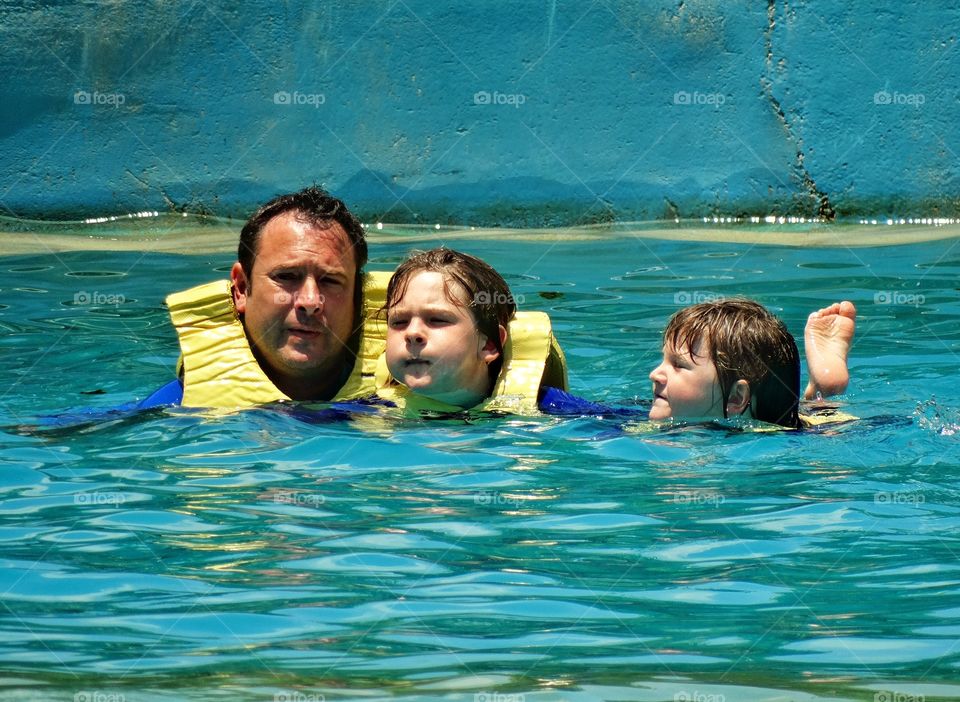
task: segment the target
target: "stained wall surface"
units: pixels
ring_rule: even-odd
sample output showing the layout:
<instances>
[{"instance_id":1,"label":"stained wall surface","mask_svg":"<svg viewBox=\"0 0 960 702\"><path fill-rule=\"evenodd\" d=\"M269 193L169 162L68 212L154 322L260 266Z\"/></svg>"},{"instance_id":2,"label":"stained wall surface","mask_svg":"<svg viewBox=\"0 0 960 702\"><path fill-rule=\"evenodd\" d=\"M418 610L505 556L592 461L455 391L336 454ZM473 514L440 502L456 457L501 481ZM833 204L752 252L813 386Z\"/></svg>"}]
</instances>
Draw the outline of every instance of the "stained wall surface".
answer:
<instances>
[{"instance_id":1,"label":"stained wall surface","mask_svg":"<svg viewBox=\"0 0 960 702\"><path fill-rule=\"evenodd\" d=\"M515 1L361 0L345 3L297 3L272 1L143 2L6 2L0 10L0 68L0 213L21 218L70 218L144 210L183 210L242 216L274 194L318 182L342 197L366 219L474 224L552 225L742 213L825 215L958 213L958 111L960 9L953 3L908 4L898 0L833 0Z\"/></svg>"}]
</instances>

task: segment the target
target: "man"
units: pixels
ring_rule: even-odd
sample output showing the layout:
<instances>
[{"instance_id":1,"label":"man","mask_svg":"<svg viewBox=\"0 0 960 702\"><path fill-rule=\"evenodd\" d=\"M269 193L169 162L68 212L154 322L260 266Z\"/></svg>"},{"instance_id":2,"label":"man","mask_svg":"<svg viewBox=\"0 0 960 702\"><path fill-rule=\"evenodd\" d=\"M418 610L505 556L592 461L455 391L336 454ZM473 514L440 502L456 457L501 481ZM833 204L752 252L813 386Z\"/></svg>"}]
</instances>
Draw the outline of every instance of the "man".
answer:
<instances>
[{"instance_id":1,"label":"man","mask_svg":"<svg viewBox=\"0 0 960 702\"><path fill-rule=\"evenodd\" d=\"M237 262L232 266L229 290L226 282L212 283L170 296L167 301L183 352L180 377L140 403L140 408L166 404L235 407L286 399L323 401L366 394L372 389L373 363L383 348L382 335L374 327L374 314L383 295L381 279L368 283L366 308L361 270L368 259L364 228L340 200L313 186L298 192L277 197L258 209L241 230Z\"/></svg>"}]
</instances>

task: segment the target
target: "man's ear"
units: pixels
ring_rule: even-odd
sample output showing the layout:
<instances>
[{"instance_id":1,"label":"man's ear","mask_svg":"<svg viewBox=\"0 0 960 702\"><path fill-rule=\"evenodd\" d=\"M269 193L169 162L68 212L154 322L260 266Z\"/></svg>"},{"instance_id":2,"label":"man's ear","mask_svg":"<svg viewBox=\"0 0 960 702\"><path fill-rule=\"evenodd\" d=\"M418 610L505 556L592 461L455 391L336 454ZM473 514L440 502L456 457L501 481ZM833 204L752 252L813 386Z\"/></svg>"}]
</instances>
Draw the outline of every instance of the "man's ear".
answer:
<instances>
[{"instance_id":1,"label":"man's ear","mask_svg":"<svg viewBox=\"0 0 960 702\"><path fill-rule=\"evenodd\" d=\"M726 409L727 417L739 416L750 409L751 401L751 391L749 382L744 379L738 379L731 389L726 402Z\"/></svg>"},{"instance_id":2,"label":"man's ear","mask_svg":"<svg viewBox=\"0 0 960 702\"><path fill-rule=\"evenodd\" d=\"M246 300L249 293L249 283L242 266L239 261L234 263L231 269L232 293L234 305L238 314L245 314Z\"/></svg>"},{"instance_id":3,"label":"man's ear","mask_svg":"<svg viewBox=\"0 0 960 702\"><path fill-rule=\"evenodd\" d=\"M481 358L487 365L496 360L500 355L494 342L488 338L481 349ZM498 330L500 341L501 348L506 344L507 334L507 330L503 325L499 325Z\"/></svg>"}]
</instances>

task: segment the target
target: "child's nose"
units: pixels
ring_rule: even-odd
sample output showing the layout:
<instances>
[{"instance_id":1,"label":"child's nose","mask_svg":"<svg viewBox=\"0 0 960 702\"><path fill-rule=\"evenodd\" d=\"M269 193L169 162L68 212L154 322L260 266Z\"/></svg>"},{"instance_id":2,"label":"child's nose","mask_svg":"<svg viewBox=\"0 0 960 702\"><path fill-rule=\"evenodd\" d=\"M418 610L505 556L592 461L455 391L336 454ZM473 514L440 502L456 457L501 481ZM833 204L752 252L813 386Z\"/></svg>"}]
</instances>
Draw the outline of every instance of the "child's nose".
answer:
<instances>
[{"instance_id":1,"label":"child's nose","mask_svg":"<svg viewBox=\"0 0 960 702\"><path fill-rule=\"evenodd\" d=\"M658 382L662 384L665 380L665 374L663 370L664 363L662 362L652 370L649 375L649 379L654 382Z\"/></svg>"},{"instance_id":2,"label":"child's nose","mask_svg":"<svg viewBox=\"0 0 960 702\"><path fill-rule=\"evenodd\" d=\"M424 343L425 337L423 327L419 322L414 320L407 325L406 332L406 338L408 342L420 344Z\"/></svg>"}]
</instances>

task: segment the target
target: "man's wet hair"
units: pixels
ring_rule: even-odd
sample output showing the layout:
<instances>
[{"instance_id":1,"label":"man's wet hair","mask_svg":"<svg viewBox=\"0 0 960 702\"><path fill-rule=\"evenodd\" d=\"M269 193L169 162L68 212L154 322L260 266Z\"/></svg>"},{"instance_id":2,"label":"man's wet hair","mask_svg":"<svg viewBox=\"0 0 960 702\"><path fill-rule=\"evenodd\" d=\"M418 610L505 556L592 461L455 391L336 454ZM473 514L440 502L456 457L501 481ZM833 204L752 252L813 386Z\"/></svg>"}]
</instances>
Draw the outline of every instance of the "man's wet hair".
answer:
<instances>
[{"instance_id":1,"label":"man's wet hair","mask_svg":"<svg viewBox=\"0 0 960 702\"><path fill-rule=\"evenodd\" d=\"M488 366L492 384L499 375L504 360L504 348L500 338L499 327L507 328L516 311L516 303L507 283L497 271L483 260L468 254L442 247L424 251L413 251L395 271L388 284L385 308L387 315L403 299L411 278L417 273L428 271L440 273L443 277L445 295L451 303L462 306L464 302L451 287L451 283L459 287L465 295L469 309L479 332L494 343L500 356Z\"/></svg>"},{"instance_id":2,"label":"man's wet hair","mask_svg":"<svg viewBox=\"0 0 960 702\"><path fill-rule=\"evenodd\" d=\"M727 416L726 401L737 379L745 379L750 385L752 414L755 419L791 428L800 428L799 410L800 388L800 359L796 343L783 322L756 301L736 298L695 304L674 314L664 332L664 341L680 353L689 353L692 358L702 343L708 344L710 360L716 369L722 393L724 417Z\"/></svg>"},{"instance_id":3,"label":"man's wet hair","mask_svg":"<svg viewBox=\"0 0 960 702\"><path fill-rule=\"evenodd\" d=\"M267 223L275 217L293 211L299 220L322 229L327 227L333 222L339 223L346 233L350 245L353 249L356 263L355 280L355 312L358 316L362 308L363 290L361 272L368 259L368 249L364 230L359 220L351 213L343 202L317 186L311 186L297 192L278 196L261 206L250 218L241 230L238 252L238 259L248 280L251 278L262 232Z\"/></svg>"}]
</instances>

